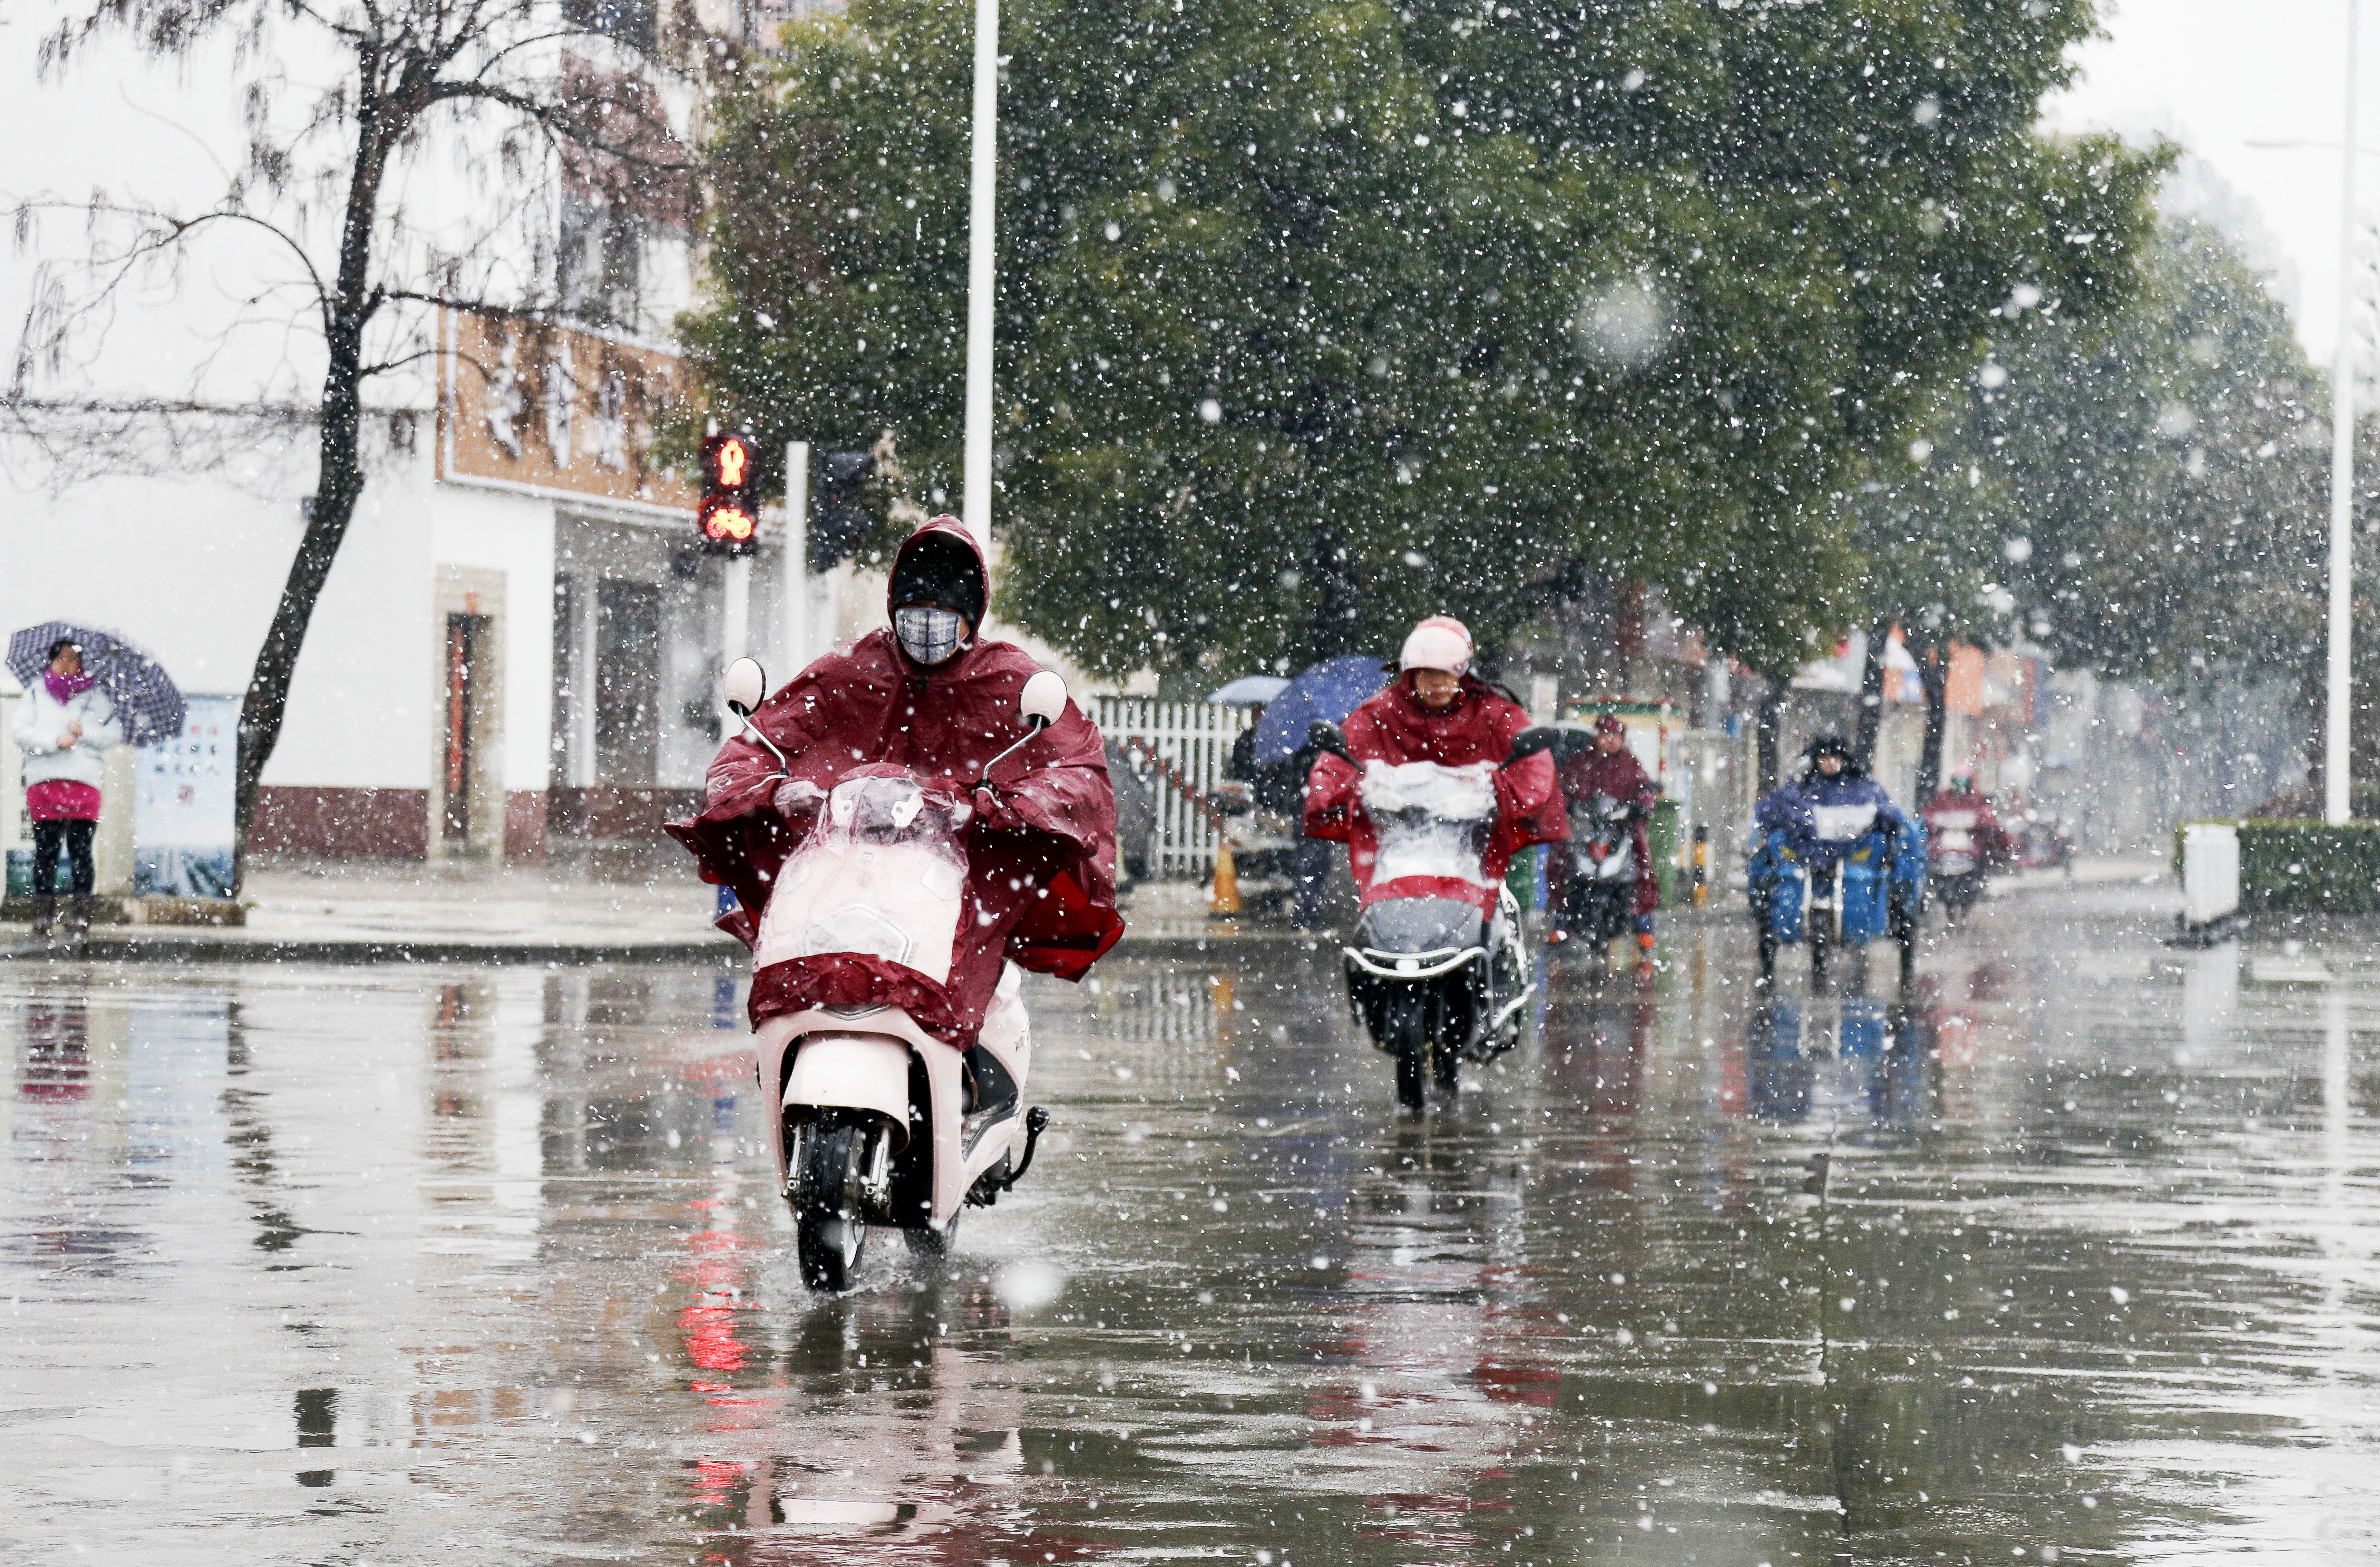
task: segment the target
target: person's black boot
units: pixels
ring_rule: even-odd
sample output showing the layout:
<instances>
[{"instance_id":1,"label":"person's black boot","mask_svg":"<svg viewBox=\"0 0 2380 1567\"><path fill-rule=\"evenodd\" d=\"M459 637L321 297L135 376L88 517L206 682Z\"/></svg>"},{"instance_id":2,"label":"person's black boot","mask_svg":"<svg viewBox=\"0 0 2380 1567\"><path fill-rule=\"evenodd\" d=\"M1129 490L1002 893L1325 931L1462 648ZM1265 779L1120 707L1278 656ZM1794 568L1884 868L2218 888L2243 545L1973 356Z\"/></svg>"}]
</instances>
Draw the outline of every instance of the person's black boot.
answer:
<instances>
[{"instance_id":1,"label":"person's black boot","mask_svg":"<svg viewBox=\"0 0 2380 1567\"><path fill-rule=\"evenodd\" d=\"M33 916L31 933L36 940L47 940L51 935L55 922L56 902L55 895L37 895L32 898Z\"/></svg>"},{"instance_id":2,"label":"person's black boot","mask_svg":"<svg viewBox=\"0 0 2380 1567\"><path fill-rule=\"evenodd\" d=\"M87 936L91 923L92 914L92 900L88 894L75 896L64 924L65 932L69 938L79 939Z\"/></svg>"}]
</instances>

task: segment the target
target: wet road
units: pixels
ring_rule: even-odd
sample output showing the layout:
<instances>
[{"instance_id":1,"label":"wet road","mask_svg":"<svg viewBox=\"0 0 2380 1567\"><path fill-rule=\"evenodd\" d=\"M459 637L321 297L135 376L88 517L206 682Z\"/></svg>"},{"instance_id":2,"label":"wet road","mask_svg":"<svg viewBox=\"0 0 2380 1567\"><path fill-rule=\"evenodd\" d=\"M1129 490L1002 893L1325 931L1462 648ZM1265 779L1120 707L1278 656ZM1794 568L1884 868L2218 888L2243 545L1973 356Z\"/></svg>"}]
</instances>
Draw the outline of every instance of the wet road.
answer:
<instances>
[{"instance_id":1,"label":"wet road","mask_svg":"<svg viewBox=\"0 0 2380 1567\"><path fill-rule=\"evenodd\" d=\"M1345 1023L1332 966L1294 956L1231 968L1110 962L1096 990L1038 987L1036 1098L1057 1118L1036 1173L997 1209L967 1215L958 1264L938 1280L880 1235L856 1296L806 1299L760 1151L733 987L697 971L10 968L0 972L0 1033L10 1062L0 1310L0 1559L32 1561L865 1563L1176 1560L1292 1563L2370 1561L2380 1549L2374 1187L2380 961L2265 946L2170 954L2146 905L2091 893L2012 898L1928 954L1912 1003L1752 1002L1743 929L1677 930L1656 983L1555 969L1533 1040L1417 1124L1393 1115L1390 1075Z\"/></svg>"}]
</instances>

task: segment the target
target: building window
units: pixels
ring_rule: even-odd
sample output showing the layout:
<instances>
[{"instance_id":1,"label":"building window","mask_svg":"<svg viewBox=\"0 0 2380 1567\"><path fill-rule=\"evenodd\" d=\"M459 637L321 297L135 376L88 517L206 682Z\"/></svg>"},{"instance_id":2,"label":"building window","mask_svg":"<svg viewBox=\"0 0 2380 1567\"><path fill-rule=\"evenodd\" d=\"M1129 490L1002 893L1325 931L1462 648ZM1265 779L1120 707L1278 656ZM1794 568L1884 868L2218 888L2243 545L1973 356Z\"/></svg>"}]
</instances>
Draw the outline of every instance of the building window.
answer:
<instances>
[{"instance_id":1,"label":"building window","mask_svg":"<svg viewBox=\"0 0 2380 1567\"><path fill-rule=\"evenodd\" d=\"M639 313L644 238L640 221L625 208L571 192L564 196L559 246L557 288L565 315L599 325L633 329Z\"/></svg>"},{"instance_id":2,"label":"building window","mask_svg":"<svg viewBox=\"0 0 2380 1567\"><path fill-rule=\"evenodd\" d=\"M564 15L570 26L606 36L639 49L650 49L654 43L657 7L654 0L564 0Z\"/></svg>"}]
</instances>

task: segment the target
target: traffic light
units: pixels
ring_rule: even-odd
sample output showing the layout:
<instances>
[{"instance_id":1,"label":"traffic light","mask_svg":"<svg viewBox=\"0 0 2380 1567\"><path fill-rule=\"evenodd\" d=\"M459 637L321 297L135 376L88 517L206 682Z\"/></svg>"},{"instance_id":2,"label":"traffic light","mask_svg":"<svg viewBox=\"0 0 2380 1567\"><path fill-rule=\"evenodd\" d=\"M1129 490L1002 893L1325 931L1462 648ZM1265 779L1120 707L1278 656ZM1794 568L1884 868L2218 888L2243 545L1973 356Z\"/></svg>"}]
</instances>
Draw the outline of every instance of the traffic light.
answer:
<instances>
[{"instance_id":1,"label":"traffic light","mask_svg":"<svg viewBox=\"0 0 2380 1567\"><path fill-rule=\"evenodd\" d=\"M828 450L819 453L813 490L813 509L808 532L810 570L824 573L855 553L876 523L868 494L877 477L873 456L867 451Z\"/></svg>"},{"instance_id":2,"label":"traffic light","mask_svg":"<svg viewBox=\"0 0 2380 1567\"><path fill-rule=\"evenodd\" d=\"M699 448L705 485L697 517L702 550L708 553L735 557L757 553L760 506L755 485L757 475L757 449L748 435L732 433L709 436Z\"/></svg>"}]
</instances>

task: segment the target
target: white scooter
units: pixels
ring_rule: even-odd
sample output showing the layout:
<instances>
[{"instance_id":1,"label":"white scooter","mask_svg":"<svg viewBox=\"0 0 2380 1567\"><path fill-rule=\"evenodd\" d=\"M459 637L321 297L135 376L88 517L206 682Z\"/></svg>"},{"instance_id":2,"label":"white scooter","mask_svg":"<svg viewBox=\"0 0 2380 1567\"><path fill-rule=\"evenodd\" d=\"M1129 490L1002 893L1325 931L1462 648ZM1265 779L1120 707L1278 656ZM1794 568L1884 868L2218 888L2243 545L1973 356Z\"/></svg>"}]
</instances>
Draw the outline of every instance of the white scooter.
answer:
<instances>
[{"instance_id":1,"label":"white scooter","mask_svg":"<svg viewBox=\"0 0 2380 1567\"><path fill-rule=\"evenodd\" d=\"M1006 965L977 1039L964 1050L930 1035L898 1005L812 1008L768 1018L757 1030L759 1087L781 1107L770 1128L781 1190L794 1211L803 1280L813 1291L843 1292L856 1282L869 1224L898 1226L914 1252L937 1258L949 1251L964 1205L988 1206L1026 1173L1048 1116L1038 1107L1019 1116L1032 1053L1017 966ZM965 803L939 800L912 776L845 776L819 802L819 820L783 867L759 922L754 970L790 959L844 953L878 959L941 984L950 977L967 874ZM745 658L727 671L722 695L749 735L776 752L749 719L768 690L761 666ZM1026 681L1019 704L1032 736L1062 716L1068 698L1062 677L1045 669Z\"/></svg>"}]
</instances>

